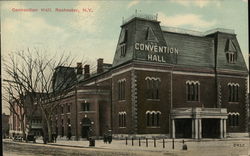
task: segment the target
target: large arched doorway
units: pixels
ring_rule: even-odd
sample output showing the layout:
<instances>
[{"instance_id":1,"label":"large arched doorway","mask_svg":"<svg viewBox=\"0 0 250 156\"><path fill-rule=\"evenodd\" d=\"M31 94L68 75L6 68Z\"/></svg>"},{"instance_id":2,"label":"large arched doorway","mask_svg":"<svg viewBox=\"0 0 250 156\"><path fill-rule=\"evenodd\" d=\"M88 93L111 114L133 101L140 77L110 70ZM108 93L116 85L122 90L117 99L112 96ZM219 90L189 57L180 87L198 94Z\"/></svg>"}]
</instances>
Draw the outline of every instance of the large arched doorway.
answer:
<instances>
[{"instance_id":1,"label":"large arched doorway","mask_svg":"<svg viewBox=\"0 0 250 156\"><path fill-rule=\"evenodd\" d=\"M85 117L84 119L83 117L81 124L82 122L81 133L82 138L88 138L89 137L89 133L91 126L91 120L90 119Z\"/></svg>"}]
</instances>

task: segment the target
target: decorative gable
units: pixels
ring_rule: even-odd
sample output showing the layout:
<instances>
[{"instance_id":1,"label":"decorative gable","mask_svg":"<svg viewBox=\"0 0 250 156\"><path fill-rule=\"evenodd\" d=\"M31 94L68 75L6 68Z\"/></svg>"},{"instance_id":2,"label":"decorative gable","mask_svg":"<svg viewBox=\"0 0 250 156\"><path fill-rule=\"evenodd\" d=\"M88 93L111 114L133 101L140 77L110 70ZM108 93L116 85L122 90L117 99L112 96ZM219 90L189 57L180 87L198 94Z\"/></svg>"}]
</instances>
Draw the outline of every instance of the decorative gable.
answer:
<instances>
[{"instance_id":1,"label":"decorative gable","mask_svg":"<svg viewBox=\"0 0 250 156\"><path fill-rule=\"evenodd\" d=\"M158 42L158 40L153 31L151 27L149 27L147 28L146 39L147 41L156 42Z\"/></svg>"},{"instance_id":2,"label":"decorative gable","mask_svg":"<svg viewBox=\"0 0 250 156\"><path fill-rule=\"evenodd\" d=\"M228 39L226 44L225 51L226 52L237 52L236 48L232 40L230 39Z\"/></svg>"},{"instance_id":3,"label":"decorative gable","mask_svg":"<svg viewBox=\"0 0 250 156\"><path fill-rule=\"evenodd\" d=\"M235 46L232 40L230 39L228 39L226 44L225 49L227 61L229 63L235 63L237 60L237 51Z\"/></svg>"}]
</instances>

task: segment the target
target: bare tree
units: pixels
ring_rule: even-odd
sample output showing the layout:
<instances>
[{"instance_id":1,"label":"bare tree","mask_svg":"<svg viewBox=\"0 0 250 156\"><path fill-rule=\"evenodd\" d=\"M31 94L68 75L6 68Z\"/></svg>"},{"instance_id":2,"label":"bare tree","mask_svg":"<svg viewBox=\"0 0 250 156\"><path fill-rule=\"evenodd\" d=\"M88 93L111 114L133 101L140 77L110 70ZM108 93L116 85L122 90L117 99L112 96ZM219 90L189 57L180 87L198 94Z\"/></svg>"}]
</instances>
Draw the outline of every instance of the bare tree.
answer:
<instances>
[{"instance_id":1,"label":"bare tree","mask_svg":"<svg viewBox=\"0 0 250 156\"><path fill-rule=\"evenodd\" d=\"M38 84L38 79L33 79L38 77L39 76L34 76L34 72L33 67L34 69L35 64L32 58L29 54L28 56L30 57L23 57L23 52L18 52L16 56L12 55L9 56L8 62L4 61L4 70L6 75L6 79L3 80L3 90L4 88L3 100L5 101L9 104L9 108L11 112L11 113L15 114L17 118L21 124L21 129L23 134L23 138L26 139L25 134L25 130L30 127L25 127L25 122L28 126L36 109L34 105L33 98L32 98L35 92L37 84ZM22 60L18 59L21 56Z\"/></svg>"},{"instance_id":2,"label":"bare tree","mask_svg":"<svg viewBox=\"0 0 250 156\"><path fill-rule=\"evenodd\" d=\"M7 74L7 79L4 80L6 88L7 95L12 98L5 98L12 108L11 101L13 99L19 100L19 106L24 109L23 115L24 117L28 113L25 106L25 102L22 98L26 96L27 92L29 95L30 106L31 110L39 106L40 110L41 110L46 127L44 131L45 135L47 135L50 143L52 140L52 125L51 120L56 108L60 104L62 100L77 82L77 76L75 72L75 68L71 67L75 60L68 55L62 54L59 58L55 56L49 57L43 54L36 49L31 52L28 48L27 52L21 51L22 52L13 53L16 55L10 57L9 62L5 63L5 71ZM31 114L28 119L32 119L32 112ZM15 93L10 91L15 90ZM86 60L82 63L85 64Z\"/></svg>"}]
</instances>

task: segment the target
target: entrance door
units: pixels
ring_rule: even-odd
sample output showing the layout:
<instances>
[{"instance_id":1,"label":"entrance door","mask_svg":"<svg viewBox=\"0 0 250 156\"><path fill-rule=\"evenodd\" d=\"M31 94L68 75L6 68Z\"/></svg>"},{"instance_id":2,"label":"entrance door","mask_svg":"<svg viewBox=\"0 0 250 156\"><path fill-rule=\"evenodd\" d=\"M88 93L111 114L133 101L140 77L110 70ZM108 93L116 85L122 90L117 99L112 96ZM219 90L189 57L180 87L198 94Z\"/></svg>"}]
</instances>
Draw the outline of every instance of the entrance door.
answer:
<instances>
[{"instance_id":1,"label":"entrance door","mask_svg":"<svg viewBox=\"0 0 250 156\"><path fill-rule=\"evenodd\" d=\"M81 134L82 138L88 138L89 137L89 133L91 125L91 120L88 118L83 118L82 121Z\"/></svg>"},{"instance_id":2,"label":"entrance door","mask_svg":"<svg viewBox=\"0 0 250 156\"><path fill-rule=\"evenodd\" d=\"M218 119L202 119L202 138L219 138L220 136L220 120Z\"/></svg>"},{"instance_id":3,"label":"entrance door","mask_svg":"<svg viewBox=\"0 0 250 156\"><path fill-rule=\"evenodd\" d=\"M192 138L192 119L175 119L175 123L176 135L175 133L176 138Z\"/></svg>"}]
</instances>

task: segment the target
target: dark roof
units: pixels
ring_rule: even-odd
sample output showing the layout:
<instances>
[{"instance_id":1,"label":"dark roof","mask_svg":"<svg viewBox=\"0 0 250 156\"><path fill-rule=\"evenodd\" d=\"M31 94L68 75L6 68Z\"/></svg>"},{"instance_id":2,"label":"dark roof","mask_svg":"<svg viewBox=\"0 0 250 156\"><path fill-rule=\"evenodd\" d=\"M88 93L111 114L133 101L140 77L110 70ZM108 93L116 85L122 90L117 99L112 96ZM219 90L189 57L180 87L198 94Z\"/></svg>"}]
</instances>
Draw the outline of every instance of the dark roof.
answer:
<instances>
[{"instance_id":1,"label":"dark roof","mask_svg":"<svg viewBox=\"0 0 250 156\"><path fill-rule=\"evenodd\" d=\"M167 44L172 47L177 47L179 52L175 64L187 66L195 66L213 68L214 66L214 57L213 46L214 46L213 42L211 38L201 37L188 35L175 33L169 32L163 32L164 36L164 38Z\"/></svg>"},{"instance_id":2,"label":"dark roof","mask_svg":"<svg viewBox=\"0 0 250 156\"><path fill-rule=\"evenodd\" d=\"M181 66L212 68L236 70L243 72L247 72L247 68L238 42L235 34L233 30L219 28L207 31L203 33L200 32L190 31L194 33L191 33L185 30L180 32L176 31L169 31L160 26L160 22L134 17L134 18L123 24L121 28L121 31L114 57L113 62L113 68L120 65L133 60L138 60L147 62L152 60L148 60L148 54L156 54L165 59L163 63L176 65ZM164 53L155 53L148 50L135 49L135 44L139 44L138 43L146 45L152 45L171 47L178 49L178 54ZM225 51L233 51L237 53L237 59L236 63L228 63L227 58ZM124 45L125 29L127 33L126 50L126 55L121 55L122 47Z\"/></svg>"}]
</instances>

